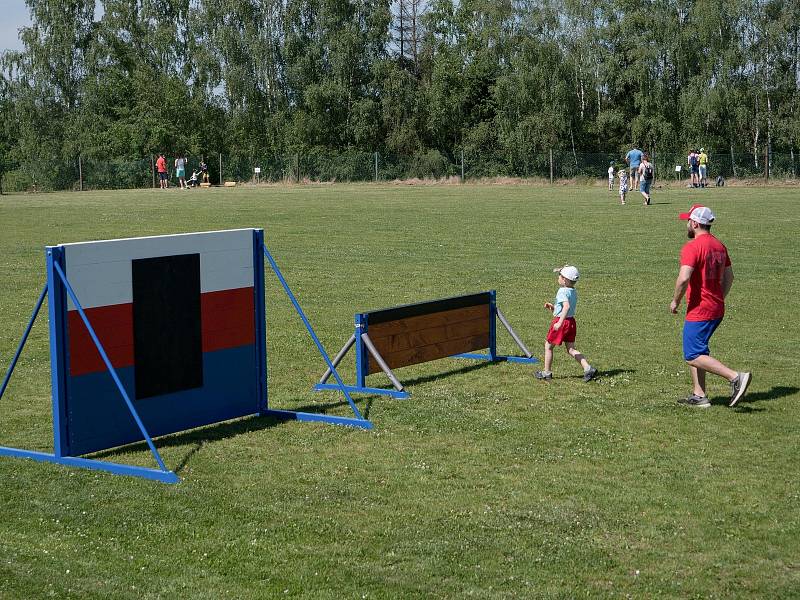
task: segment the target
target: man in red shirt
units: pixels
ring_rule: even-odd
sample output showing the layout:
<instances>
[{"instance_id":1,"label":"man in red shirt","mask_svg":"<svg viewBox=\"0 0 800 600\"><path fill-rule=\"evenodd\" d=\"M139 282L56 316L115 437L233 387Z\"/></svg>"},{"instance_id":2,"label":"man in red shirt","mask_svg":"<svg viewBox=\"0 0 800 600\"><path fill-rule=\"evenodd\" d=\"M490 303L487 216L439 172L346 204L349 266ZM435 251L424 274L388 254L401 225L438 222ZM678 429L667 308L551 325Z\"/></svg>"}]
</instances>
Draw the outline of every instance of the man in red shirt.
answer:
<instances>
[{"instance_id":1,"label":"man in red shirt","mask_svg":"<svg viewBox=\"0 0 800 600\"><path fill-rule=\"evenodd\" d=\"M159 174L160 184L160 189L166 189L168 186L168 174L166 162L165 158L163 154L159 154L159 157L156 162L156 166Z\"/></svg>"},{"instance_id":2,"label":"man in red shirt","mask_svg":"<svg viewBox=\"0 0 800 600\"><path fill-rule=\"evenodd\" d=\"M708 342L724 316L725 300L733 281L732 266L726 247L709 232L716 217L709 208L695 204L689 212L680 214L679 218L687 221L687 235L690 239L681 250L680 267L670 308L671 313L675 313L685 293L687 298L687 309L683 332L683 344L684 358L690 367L694 389L692 395L678 402L694 407L705 408L711 406L705 391L705 372L710 372L725 378L731 382L731 398L728 406L735 406L745 393L752 378L752 373L734 371L710 355Z\"/></svg>"}]
</instances>

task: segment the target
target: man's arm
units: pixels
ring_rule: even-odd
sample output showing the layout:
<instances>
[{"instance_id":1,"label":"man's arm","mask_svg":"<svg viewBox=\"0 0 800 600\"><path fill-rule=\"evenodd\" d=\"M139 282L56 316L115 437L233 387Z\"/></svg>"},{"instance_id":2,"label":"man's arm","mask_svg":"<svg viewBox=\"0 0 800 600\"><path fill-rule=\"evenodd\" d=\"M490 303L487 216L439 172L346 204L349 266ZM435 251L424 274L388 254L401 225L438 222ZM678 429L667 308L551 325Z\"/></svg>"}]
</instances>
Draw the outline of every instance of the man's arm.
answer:
<instances>
[{"instance_id":1,"label":"man's arm","mask_svg":"<svg viewBox=\"0 0 800 600\"><path fill-rule=\"evenodd\" d=\"M723 297L727 297L732 285L734 277L732 266L727 266L723 274L722 285Z\"/></svg>"},{"instance_id":2,"label":"man's arm","mask_svg":"<svg viewBox=\"0 0 800 600\"><path fill-rule=\"evenodd\" d=\"M691 276L695 268L686 265L682 265L676 280L672 302L670 304L670 311L673 313L677 313L677 308L686 292Z\"/></svg>"}]
</instances>

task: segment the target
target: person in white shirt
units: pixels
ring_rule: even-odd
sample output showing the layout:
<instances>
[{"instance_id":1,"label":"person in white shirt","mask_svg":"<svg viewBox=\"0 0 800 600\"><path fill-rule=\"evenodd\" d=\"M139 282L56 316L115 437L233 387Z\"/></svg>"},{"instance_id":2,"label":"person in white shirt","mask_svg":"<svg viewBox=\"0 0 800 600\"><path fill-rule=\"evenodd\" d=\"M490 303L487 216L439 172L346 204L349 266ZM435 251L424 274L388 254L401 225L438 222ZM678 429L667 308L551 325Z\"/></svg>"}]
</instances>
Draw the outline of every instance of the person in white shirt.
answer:
<instances>
[{"instance_id":1,"label":"person in white shirt","mask_svg":"<svg viewBox=\"0 0 800 600\"><path fill-rule=\"evenodd\" d=\"M608 190L613 191L614 182L615 176L614 162L612 161L608 169Z\"/></svg>"}]
</instances>

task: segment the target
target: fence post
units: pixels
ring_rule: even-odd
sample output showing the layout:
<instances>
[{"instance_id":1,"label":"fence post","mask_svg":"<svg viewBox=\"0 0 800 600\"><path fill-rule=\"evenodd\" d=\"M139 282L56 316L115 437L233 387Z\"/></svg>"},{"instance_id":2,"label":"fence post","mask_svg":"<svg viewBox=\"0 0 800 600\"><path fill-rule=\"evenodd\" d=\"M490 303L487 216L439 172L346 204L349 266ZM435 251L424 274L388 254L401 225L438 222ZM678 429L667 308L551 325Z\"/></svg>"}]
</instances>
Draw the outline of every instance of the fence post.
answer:
<instances>
[{"instance_id":1,"label":"fence post","mask_svg":"<svg viewBox=\"0 0 800 600\"><path fill-rule=\"evenodd\" d=\"M552 186L554 179L554 169L553 156L553 152L552 147L549 152L550 174L550 183Z\"/></svg>"},{"instance_id":2,"label":"fence post","mask_svg":"<svg viewBox=\"0 0 800 600\"><path fill-rule=\"evenodd\" d=\"M219 184L220 186L224 185L223 174L223 165L222 154L220 151L219 156Z\"/></svg>"},{"instance_id":3,"label":"fence post","mask_svg":"<svg viewBox=\"0 0 800 600\"><path fill-rule=\"evenodd\" d=\"M376 151L374 154L374 164L375 178L375 182L378 182L378 154Z\"/></svg>"},{"instance_id":4,"label":"fence post","mask_svg":"<svg viewBox=\"0 0 800 600\"><path fill-rule=\"evenodd\" d=\"M83 192L83 187L82 166L82 160L80 154L78 158L79 176L79 191Z\"/></svg>"},{"instance_id":5,"label":"fence post","mask_svg":"<svg viewBox=\"0 0 800 600\"><path fill-rule=\"evenodd\" d=\"M296 184L300 184L300 178L299 157L299 153L295 153L295 180Z\"/></svg>"},{"instance_id":6,"label":"fence post","mask_svg":"<svg viewBox=\"0 0 800 600\"><path fill-rule=\"evenodd\" d=\"M765 185L769 180L769 144L765 144L764 165L764 177Z\"/></svg>"},{"instance_id":7,"label":"fence post","mask_svg":"<svg viewBox=\"0 0 800 600\"><path fill-rule=\"evenodd\" d=\"M155 189L156 185L155 167L153 154L152 156L152 153L150 157L151 161L151 168L152 184L152 188Z\"/></svg>"},{"instance_id":8,"label":"fence post","mask_svg":"<svg viewBox=\"0 0 800 600\"><path fill-rule=\"evenodd\" d=\"M464 183L465 181L465 176L464 155L464 151L462 147L461 152L461 182Z\"/></svg>"}]
</instances>

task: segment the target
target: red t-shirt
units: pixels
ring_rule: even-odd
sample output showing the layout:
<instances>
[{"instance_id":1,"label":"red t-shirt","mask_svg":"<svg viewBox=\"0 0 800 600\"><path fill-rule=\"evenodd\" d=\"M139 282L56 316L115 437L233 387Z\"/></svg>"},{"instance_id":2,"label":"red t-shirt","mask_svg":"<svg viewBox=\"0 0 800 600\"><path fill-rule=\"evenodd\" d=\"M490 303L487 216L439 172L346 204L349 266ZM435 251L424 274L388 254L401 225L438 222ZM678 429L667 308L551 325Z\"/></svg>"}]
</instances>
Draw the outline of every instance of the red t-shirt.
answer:
<instances>
[{"instance_id":1,"label":"red t-shirt","mask_svg":"<svg viewBox=\"0 0 800 600\"><path fill-rule=\"evenodd\" d=\"M726 247L719 240L709 233L699 236L685 244L681 251L680 260L681 266L690 266L694 269L689 282L687 293L687 306L686 321L702 321L718 319L724 317L724 297L722 284L724 271L731 263Z\"/></svg>"},{"instance_id":2,"label":"red t-shirt","mask_svg":"<svg viewBox=\"0 0 800 600\"><path fill-rule=\"evenodd\" d=\"M168 171L167 170L166 161L164 157L159 157L156 162L157 169L159 173L163 173Z\"/></svg>"}]
</instances>

